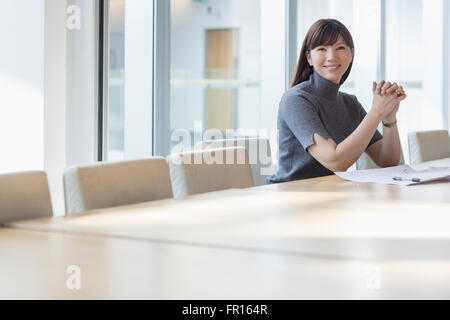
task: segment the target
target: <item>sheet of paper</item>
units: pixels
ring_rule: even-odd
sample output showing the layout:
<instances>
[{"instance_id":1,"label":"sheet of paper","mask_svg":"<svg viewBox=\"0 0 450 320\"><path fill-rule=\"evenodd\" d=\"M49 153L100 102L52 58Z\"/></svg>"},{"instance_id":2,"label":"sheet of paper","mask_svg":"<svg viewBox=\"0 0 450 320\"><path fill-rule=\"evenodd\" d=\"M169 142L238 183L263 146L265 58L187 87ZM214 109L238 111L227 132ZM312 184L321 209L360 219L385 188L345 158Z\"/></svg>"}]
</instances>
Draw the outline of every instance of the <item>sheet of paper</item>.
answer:
<instances>
[{"instance_id":1,"label":"sheet of paper","mask_svg":"<svg viewBox=\"0 0 450 320\"><path fill-rule=\"evenodd\" d=\"M416 170L407 165L402 165L402 166L374 169L361 170L345 172L335 172L335 174L344 179L352 181L390 184L403 185L409 185L436 180L447 179L450 177L450 167L431 167L424 170ZM411 181L418 178L419 182ZM393 177L400 178L399 180L394 180Z\"/></svg>"}]
</instances>

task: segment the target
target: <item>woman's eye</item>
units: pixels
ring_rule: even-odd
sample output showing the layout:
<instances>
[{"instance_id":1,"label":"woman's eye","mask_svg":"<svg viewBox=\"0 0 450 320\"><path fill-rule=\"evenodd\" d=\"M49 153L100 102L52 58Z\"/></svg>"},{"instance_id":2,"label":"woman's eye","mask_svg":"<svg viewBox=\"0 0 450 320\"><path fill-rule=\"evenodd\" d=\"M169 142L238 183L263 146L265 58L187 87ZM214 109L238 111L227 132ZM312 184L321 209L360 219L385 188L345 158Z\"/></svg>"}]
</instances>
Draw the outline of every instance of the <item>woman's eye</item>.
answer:
<instances>
[{"instance_id":1,"label":"woman's eye","mask_svg":"<svg viewBox=\"0 0 450 320\"><path fill-rule=\"evenodd\" d=\"M337 50L345 50L346 48L342 46L337 48L339 49Z\"/></svg>"},{"instance_id":2,"label":"woman's eye","mask_svg":"<svg viewBox=\"0 0 450 320\"><path fill-rule=\"evenodd\" d=\"M322 48L318 48L317 50L320 51L324 51L326 49Z\"/></svg>"}]
</instances>

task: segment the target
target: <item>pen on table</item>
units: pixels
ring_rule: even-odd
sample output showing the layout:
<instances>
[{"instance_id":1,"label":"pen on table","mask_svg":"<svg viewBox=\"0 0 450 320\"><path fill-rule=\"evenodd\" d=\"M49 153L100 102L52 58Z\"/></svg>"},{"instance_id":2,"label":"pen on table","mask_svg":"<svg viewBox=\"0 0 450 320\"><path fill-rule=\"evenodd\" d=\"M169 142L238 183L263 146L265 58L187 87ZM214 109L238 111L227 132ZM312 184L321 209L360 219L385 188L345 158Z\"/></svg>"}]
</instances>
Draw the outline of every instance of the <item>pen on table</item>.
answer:
<instances>
[{"instance_id":1,"label":"pen on table","mask_svg":"<svg viewBox=\"0 0 450 320\"><path fill-rule=\"evenodd\" d=\"M393 177L393 180L398 181L406 181L419 182L422 180L419 178L407 178L397 177Z\"/></svg>"}]
</instances>

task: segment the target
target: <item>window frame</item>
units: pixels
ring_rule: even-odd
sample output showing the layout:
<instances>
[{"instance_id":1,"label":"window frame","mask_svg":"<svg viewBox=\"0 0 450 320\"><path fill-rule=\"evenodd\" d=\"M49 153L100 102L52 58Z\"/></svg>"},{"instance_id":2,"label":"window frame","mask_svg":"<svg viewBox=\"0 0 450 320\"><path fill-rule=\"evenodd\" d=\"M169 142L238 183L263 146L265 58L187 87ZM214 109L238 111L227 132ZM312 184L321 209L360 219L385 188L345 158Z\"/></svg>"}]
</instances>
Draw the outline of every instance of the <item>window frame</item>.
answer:
<instances>
[{"instance_id":1,"label":"window frame","mask_svg":"<svg viewBox=\"0 0 450 320\"><path fill-rule=\"evenodd\" d=\"M154 11L153 30L154 39L153 44L153 64L152 113L153 117L152 130L153 134L152 145L152 156L167 156L170 152L170 57L171 52L170 39L171 24L170 17L171 1L163 0L153 0ZM97 101L97 126L96 130L97 146L97 155L98 161L104 160L108 144L107 134L108 106L108 76L109 50L104 50L108 47L109 27L108 15L109 7L107 0L99 0L98 26L99 30L98 37L98 51L97 80L98 84ZM286 31L285 66L285 89L288 90L297 62L297 29L298 19L297 12L298 0L285 0L285 27ZM450 114L449 108L450 96L449 83L450 63L446 60L449 58L450 26L448 19L450 15L450 5L447 1L443 1L444 8L443 53L444 60L443 65L445 70L442 81L443 87L442 106L443 124L445 129L449 130ZM386 0L380 0L380 27L377 81L385 78L386 72Z\"/></svg>"}]
</instances>

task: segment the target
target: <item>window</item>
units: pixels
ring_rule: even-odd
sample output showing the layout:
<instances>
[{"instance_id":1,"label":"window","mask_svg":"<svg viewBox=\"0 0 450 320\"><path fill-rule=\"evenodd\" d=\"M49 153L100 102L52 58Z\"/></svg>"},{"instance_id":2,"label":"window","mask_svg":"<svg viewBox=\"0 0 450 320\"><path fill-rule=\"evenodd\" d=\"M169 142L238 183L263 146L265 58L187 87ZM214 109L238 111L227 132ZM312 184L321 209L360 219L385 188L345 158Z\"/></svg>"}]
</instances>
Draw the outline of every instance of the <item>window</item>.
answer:
<instances>
[{"instance_id":1,"label":"window","mask_svg":"<svg viewBox=\"0 0 450 320\"><path fill-rule=\"evenodd\" d=\"M193 147L197 139L228 138L243 136L255 136L264 134L261 129L276 128L276 113L280 97L284 91L284 2L252 0L240 1L217 0L213 1L171 0L170 17L171 21L170 78L170 112L171 152ZM180 141L182 136L189 136L188 141Z\"/></svg>"},{"instance_id":2,"label":"window","mask_svg":"<svg viewBox=\"0 0 450 320\"><path fill-rule=\"evenodd\" d=\"M105 127L104 151L106 160L116 160L152 156L152 124L153 120L152 111L153 63L153 1L127 0L107 0L106 5L109 10L104 10L108 13L107 17L109 27L106 31L108 49L104 58L108 61L107 80L105 84L107 88L104 123Z\"/></svg>"},{"instance_id":3,"label":"window","mask_svg":"<svg viewBox=\"0 0 450 320\"><path fill-rule=\"evenodd\" d=\"M442 107L443 87L443 27L442 0L425 1L421 0L395 0L386 2L386 78L398 82L403 85L407 94L407 99L403 101L398 114L398 126L403 149L407 151L407 132L439 129L443 129L443 111ZM406 151L404 160L409 161L409 155Z\"/></svg>"},{"instance_id":4,"label":"window","mask_svg":"<svg viewBox=\"0 0 450 320\"><path fill-rule=\"evenodd\" d=\"M113 160L116 159L123 159L124 155L124 118L125 102L124 91L125 87L124 82L124 31L124 0L111 0L109 6L109 74L108 91L107 138L107 159Z\"/></svg>"},{"instance_id":5,"label":"window","mask_svg":"<svg viewBox=\"0 0 450 320\"><path fill-rule=\"evenodd\" d=\"M264 130L275 129L279 101L285 90L286 52L291 52L286 40L286 4L292 1L173 0L169 2L129 0L105 0L109 6L107 106L105 120L105 159L122 159L152 155L152 146L159 156L193 147L198 140L206 139L260 135ZM443 106L444 68L449 65L444 63L443 0L364 0L297 0L297 14L288 26L296 26L297 40L296 44L297 56L304 37L311 24L320 18L334 17L343 22L351 32L355 43L355 56L352 72L340 90L356 95L367 111L372 107L372 81L386 79L403 84L409 97L404 101L398 115L400 132L405 158L408 162L407 133L412 131L438 129L444 126L448 112ZM168 31L153 44L153 16L156 3L163 3L167 10L162 21L167 24ZM154 94L161 94L165 97L156 104ZM164 90L154 89L153 78L156 85L165 84ZM276 150L277 139L271 136L272 148ZM163 62L167 69L156 70ZM160 71L165 74L159 78Z\"/></svg>"}]
</instances>

